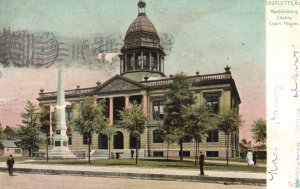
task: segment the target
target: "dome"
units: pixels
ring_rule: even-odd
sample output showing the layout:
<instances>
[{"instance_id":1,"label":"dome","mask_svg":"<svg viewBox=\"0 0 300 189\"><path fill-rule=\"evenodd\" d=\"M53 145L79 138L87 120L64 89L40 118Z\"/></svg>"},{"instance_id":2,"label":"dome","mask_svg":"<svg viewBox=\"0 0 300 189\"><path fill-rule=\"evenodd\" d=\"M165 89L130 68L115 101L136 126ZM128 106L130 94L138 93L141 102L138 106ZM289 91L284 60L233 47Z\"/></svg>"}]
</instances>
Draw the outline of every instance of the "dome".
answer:
<instances>
[{"instance_id":1,"label":"dome","mask_svg":"<svg viewBox=\"0 0 300 189\"><path fill-rule=\"evenodd\" d=\"M139 13L139 14L136 19L132 22L128 29L126 33L126 36L132 33L142 32L153 33L157 35L157 32L155 27L148 17L147 17L145 13Z\"/></svg>"}]
</instances>

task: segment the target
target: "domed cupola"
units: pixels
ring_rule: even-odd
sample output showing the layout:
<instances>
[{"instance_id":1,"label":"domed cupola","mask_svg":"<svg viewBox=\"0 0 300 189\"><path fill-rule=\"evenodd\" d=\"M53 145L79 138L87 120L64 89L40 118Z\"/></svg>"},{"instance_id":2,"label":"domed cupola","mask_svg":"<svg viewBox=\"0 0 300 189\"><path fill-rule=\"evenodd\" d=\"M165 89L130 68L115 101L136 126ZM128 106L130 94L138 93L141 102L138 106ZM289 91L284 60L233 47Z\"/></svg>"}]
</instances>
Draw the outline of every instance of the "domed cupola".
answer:
<instances>
[{"instance_id":1,"label":"domed cupola","mask_svg":"<svg viewBox=\"0 0 300 189\"><path fill-rule=\"evenodd\" d=\"M122 53L121 58L121 73L122 75L131 79L139 81L146 77L164 77L164 58L165 54L161 45L160 44L160 39L158 35L155 27L148 17L146 15L145 11L146 3L142 0L138 1L138 15L136 19L132 22L127 31L124 41L124 45L121 50Z\"/></svg>"}]
</instances>

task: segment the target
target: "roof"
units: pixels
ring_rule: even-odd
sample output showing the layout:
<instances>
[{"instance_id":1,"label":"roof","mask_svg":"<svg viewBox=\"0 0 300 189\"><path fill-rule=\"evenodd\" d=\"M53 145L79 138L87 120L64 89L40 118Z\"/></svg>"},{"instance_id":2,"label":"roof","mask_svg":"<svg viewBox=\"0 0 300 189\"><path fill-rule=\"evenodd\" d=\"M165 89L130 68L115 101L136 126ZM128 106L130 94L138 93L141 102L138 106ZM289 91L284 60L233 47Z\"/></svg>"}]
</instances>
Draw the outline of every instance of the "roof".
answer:
<instances>
[{"instance_id":1,"label":"roof","mask_svg":"<svg viewBox=\"0 0 300 189\"><path fill-rule=\"evenodd\" d=\"M145 13L139 13L137 17L131 24L128 29L126 33L126 37L129 34L138 32L142 32L155 33L157 36L157 32L155 27L148 17L147 17Z\"/></svg>"},{"instance_id":2,"label":"roof","mask_svg":"<svg viewBox=\"0 0 300 189\"><path fill-rule=\"evenodd\" d=\"M15 141L11 140L2 140L2 143L5 148L17 148L16 143L15 145Z\"/></svg>"}]
</instances>

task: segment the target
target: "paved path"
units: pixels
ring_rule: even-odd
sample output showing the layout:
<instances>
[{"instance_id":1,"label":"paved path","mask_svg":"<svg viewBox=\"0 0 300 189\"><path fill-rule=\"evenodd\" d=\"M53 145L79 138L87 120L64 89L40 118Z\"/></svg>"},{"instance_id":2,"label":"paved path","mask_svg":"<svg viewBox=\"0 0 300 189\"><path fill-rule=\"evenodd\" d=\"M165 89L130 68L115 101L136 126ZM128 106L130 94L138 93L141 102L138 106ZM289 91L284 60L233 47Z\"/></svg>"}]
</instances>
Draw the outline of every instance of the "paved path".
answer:
<instances>
[{"instance_id":1,"label":"paved path","mask_svg":"<svg viewBox=\"0 0 300 189\"><path fill-rule=\"evenodd\" d=\"M56 175L48 175L30 174L26 174L16 173L15 176L10 176L6 173L0 172L0 177L1 189L56 189L60 188L67 189L153 189L157 188L164 189L225 189L265 189L265 186L226 185L222 184L192 182L172 181L148 180L134 179L114 178L92 177L80 177L76 176Z\"/></svg>"},{"instance_id":2,"label":"paved path","mask_svg":"<svg viewBox=\"0 0 300 189\"><path fill-rule=\"evenodd\" d=\"M199 180L199 171L187 169L165 168L149 168L133 167L111 166L97 166L75 165L49 164L34 164L27 162L28 163L21 162L17 162L14 167L16 171L23 172L31 173L48 174L61 174L78 175L108 177L114 177L137 178L156 179L161 178L167 180L169 179L174 180ZM229 181L227 183L234 182L248 183L255 184L255 179L261 183L266 180L266 173L239 172L227 171L205 171L205 177L203 177L202 181L215 182L219 180L222 183ZM0 165L0 170L5 171L6 169L6 165L3 161ZM230 180L230 178L239 178L240 180ZM239 181L242 179L244 181Z\"/></svg>"}]
</instances>

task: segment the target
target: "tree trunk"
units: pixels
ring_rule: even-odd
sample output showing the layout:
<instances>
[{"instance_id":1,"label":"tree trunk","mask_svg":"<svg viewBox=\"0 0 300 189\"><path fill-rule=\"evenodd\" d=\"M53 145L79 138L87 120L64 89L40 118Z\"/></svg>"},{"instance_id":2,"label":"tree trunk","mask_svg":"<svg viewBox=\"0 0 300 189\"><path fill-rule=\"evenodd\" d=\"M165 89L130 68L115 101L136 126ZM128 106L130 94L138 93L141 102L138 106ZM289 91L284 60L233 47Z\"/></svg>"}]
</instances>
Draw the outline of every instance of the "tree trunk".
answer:
<instances>
[{"instance_id":1,"label":"tree trunk","mask_svg":"<svg viewBox=\"0 0 300 189\"><path fill-rule=\"evenodd\" d=\"M229 164L229 159L228 155L229 156L228 152L229 148L228 150L229 146L228 141L229 143L228 138L229 140L229 134L225 134L225 141L226 153L227 167Z\"/></svg>"},{"instance_id":2,"label":"tree trunk","mask_svg":"<svg viewBox=\"0 0 300 189\"><path fill-rule=\"evenodd\" d=\"M181 138L179 142L180 144L180 161L183 161L183 142Z\"/></svg>"},{"instance_id":3,"label":"tree trunk","mask_svg":"<svg viewBox=\"0 0 300 189\"><path fill-rule=\"evenodd\" d=\"M169 148L170 142L168 142L167 145L167 161L169 158Z\"/></svg>"},{"instance_id":4,"label":"tree trunk","mask_svg":"<svg viewBox=\"0 0 300 189\"><path fill-rule=\"evenodd\" d=\"M136 137L136 164L137 166L138 156L139 142L139 137Z\"/></svg>"},{"instance_id":5,"label":"tree trunk","mask_svg":"<svg viewBox=\"0 0 300 189\"><path fill-rule=\"evenodd\" d=\"M111 159L110 148L110 143L111 137L109 135L108 140L108 159Z\"/></svg>"},{"instance_id":6,"label":"tree trunk","mask_svg":"<svg viewBox=\"0 0 300 189\"><path fill-rule=\"evenodd\" d=\"M194 152L195 154L194 155L195 159L194 166L198 165L197 164L198 157L196 156L198 156L197 147L197 137L194 137Z\"/></svg>"}]
</instances>

